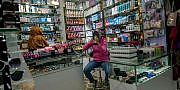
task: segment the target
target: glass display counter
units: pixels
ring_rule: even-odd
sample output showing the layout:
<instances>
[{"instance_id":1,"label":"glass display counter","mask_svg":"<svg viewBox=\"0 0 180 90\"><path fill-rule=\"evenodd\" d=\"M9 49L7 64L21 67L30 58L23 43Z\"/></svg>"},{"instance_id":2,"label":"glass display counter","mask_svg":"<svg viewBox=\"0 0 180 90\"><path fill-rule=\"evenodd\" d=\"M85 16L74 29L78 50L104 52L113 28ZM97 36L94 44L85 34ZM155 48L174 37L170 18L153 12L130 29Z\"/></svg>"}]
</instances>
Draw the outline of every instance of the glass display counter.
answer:
<instances>
[{"instance_id":1,"label":"glass display counter","mask_svg":"<svg viewBox=\"0 0 180 90\"><path fill-rule=\"evenodd\" d=\"M113 90L176 90L174 89L173 88L172 72L171 67L168 56L171 54L163 54L163 55L151 57L141 60L124 60L116 58L111 58L111 60L110 62L112 65L113 74L111 75L110 84L110 89Z\"/></svg>"}]
</instances>

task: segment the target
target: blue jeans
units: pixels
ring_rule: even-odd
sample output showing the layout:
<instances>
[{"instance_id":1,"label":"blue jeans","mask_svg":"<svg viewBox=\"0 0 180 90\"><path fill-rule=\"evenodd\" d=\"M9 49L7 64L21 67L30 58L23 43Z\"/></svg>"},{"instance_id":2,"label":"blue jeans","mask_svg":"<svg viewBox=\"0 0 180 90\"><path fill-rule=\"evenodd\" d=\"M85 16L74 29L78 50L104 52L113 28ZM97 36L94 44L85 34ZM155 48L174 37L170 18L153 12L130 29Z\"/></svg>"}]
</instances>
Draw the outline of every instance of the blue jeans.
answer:
<instances>
[{"instance_id":1,"label":"blue jeans","mask_svg":"<svg viewBox=\"0 0 180 90\"><path fill-rule=\"evenodd\" d=\"M109 80L108 80L110 72L109 63L110 62L101 62L91 61L85 66L84 71L85 76L89 79L91 83L95 80L94 79L91 73L91 72L94 68L98 68L99 67L103 68L103 69L105 72L105 83L108 83Z\"/></svg>"}]
</instances>

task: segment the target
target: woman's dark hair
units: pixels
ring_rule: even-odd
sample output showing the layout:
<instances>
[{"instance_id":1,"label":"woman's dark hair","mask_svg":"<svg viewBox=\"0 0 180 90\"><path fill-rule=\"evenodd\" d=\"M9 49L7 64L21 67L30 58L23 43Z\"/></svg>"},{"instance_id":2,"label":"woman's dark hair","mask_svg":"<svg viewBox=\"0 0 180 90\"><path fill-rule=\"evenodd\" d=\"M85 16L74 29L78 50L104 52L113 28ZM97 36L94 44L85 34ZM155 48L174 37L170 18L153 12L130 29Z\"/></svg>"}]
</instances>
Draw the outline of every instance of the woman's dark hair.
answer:
<instances>
[{"instance_id":1,"label":"woman's dark hair","mask_svg":"<svg viewBox=\"0 0 180 90\"><path fill-rule=\"evenodd\" d=\"M100 40L100 35L98 31L94 31L93 34L93 38L94 40L96 35Z\"/></svg>"}]
</instances>

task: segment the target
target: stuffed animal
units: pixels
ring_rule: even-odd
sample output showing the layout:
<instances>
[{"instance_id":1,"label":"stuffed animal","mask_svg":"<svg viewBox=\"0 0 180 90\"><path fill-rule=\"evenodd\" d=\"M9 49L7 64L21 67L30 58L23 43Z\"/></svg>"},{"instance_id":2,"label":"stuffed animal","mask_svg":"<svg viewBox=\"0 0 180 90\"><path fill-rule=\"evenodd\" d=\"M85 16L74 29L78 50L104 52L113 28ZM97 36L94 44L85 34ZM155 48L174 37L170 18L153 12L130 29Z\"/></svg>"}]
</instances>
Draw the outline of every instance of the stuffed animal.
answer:
<instances>
[{"instance_id":1,"label":"stuffed animal","mask_svg":"<svg viewBox=\"0 0 180 90\"><path fill-rule=\"evenodd\" d=\"M44 48L44 47L48 46L48 44L45 38L44 38L42 33L43 33L40 27L36 26L32 26L34 27L31 27L30 33L30 37L28 41L28 49L31 50L35 50L39 48Z\"/></svg>"}]
</instances>

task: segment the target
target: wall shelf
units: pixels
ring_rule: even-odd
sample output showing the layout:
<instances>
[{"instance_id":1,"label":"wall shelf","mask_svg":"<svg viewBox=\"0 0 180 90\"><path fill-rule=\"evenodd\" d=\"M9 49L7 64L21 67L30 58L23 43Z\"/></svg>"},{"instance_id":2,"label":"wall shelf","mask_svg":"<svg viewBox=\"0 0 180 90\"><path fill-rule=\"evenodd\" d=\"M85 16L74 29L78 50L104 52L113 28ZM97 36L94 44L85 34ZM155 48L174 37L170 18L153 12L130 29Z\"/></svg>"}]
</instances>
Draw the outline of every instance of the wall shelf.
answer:
<instances>
[{"instance_id":1,"label":"wall shelf","mask_svg":"<svg viewBox=\"0 0 180 90\"><path fill-rule=\"evenodd\" d=\"M116 6L121 5L121 3L128 2L125 0L123 1L122 1L115 3L111 4L113 5L105 6L103 9L105 10L110 9Z\"/></svg>"},{"instance_id":2,"label":"wall shelf","mask_svg":"<svg viewBox=\"0 0 180 90\"><path fill-rule=\"evenodd\" d=\"M18 4L24 5L37 6L46 6L55 7L60 5L48 4L32 4L28 2L23 2L25 3L21 2L23 3L19 2L14 2Z\"/></svg>"},{"instance_id":3,"label":"wall shelf","mask_svg":"<svg viewBox=\"0 0 180 90\"><path fill-rule=\"evenodd\" d=\"M89 10L89 9L94 7L99 4L100 4L101 1L100 1L95 4L85 9L84 10L84 11Z\"/></svg>"},{"instance_id":4,"label":"wall shelf","mask_svg":"<svg viewBox=\"0 0 180 90\"><path fill-rule=\"evenodd\" d=\"M112 25L108 25L104 27L114 27L123 26L129 24L138 24L139 22L139 20L131 20L133 21L129 21L121 24Z\"/></svg>"},{"instance_id":5,"label":"wall shelf","mask_svg":"<svg viewBox=\"0 0 180 90\"><path fill-rule=\"evenodd\" d=\"M126 11L117 13L117 14L112 15L108 16L105 17L105 19L109 18L113 18L118 16L122 16L132 14L130 13L138 12L136 11L140 8L137 7L136 8Z\"/></svg>"}]
</instances>

